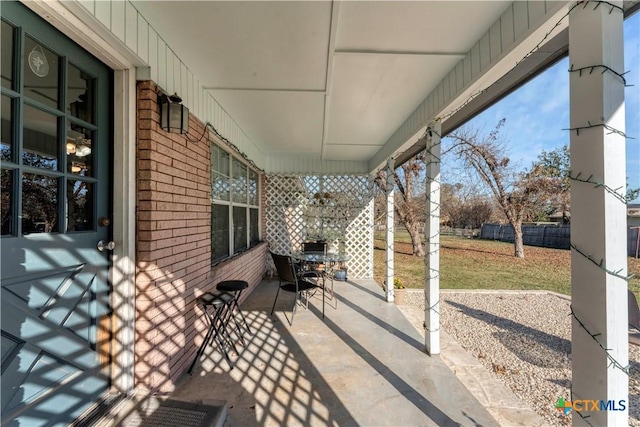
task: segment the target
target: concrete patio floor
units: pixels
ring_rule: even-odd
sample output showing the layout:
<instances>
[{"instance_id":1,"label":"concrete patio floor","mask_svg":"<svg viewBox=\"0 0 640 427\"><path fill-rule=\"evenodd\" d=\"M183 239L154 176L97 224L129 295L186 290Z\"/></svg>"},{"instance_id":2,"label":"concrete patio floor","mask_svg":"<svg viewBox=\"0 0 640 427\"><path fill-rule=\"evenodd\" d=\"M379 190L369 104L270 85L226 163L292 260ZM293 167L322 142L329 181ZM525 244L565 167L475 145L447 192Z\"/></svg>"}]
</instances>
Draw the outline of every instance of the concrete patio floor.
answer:
<instances>
[{"instance_id":1,"label":"concrete patio floor","mask_svg":"<svg viewBox=\"0 0 640 427\"><path fill-rule=\"evenodd\" d=\"M246 347L239 347L239 354L231 357L236 366L231 370L217 349L210 347L193 372L171 395L172 399L211 404L226 402L227 412L226 426L418 426L495 426L499 424L460 381L439 356L431 357L424 352L423 337L395 305L385 302L380 287L372 280L335 282L336 298L327 302L324 321L321 316L321 300L318 295L312 299L308 310L299 308L290 327L281 310L290 309L293 295L282 292L273 316L269 315L278 282L264 280L241 306L254 333L249 339Z\"/></svg>"},{"instance_id":2,"label":"concrete patio floor","mask_svg":"<svg viewBox=\"0 0 640 427\"><path fill-rule=\"evenodd\" d=\"M174 427L178 425L223 427L248 426L406 426L433 425L490 426L494 425L540 427L545 425L545 421L445 332L441 330L441 356L430 357L423 352L424 332L422 328L424 313L415 306L398 306L384 302L381 288L372 279L336 283L336 300L327 302L325 321L321 320L321 301L318 295L313 299L309 310L300 309L296 314L294 325L290 327L280 310L290 307L292 296L286 294L279 302L274 316L269 316L278 281L263 281L242 306L254 332L245 348L239 347L240 354L233 355L235 366L232 371L215 347L207 349L193 375L183 375L174 394L150 395L141 390L116 405L92 427Z\"/></svg>"}]
</instances>

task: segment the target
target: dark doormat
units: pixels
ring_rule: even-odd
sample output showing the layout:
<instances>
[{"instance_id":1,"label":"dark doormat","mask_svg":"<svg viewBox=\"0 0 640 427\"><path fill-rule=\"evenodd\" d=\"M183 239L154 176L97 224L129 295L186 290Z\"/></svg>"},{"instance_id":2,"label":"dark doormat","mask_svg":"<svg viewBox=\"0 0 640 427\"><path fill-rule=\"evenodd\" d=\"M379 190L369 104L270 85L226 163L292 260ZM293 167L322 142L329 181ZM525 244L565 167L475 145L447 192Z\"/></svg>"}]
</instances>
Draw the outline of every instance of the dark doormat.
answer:
<instances>
[{"instance_id":1,"label":"dark doormat","mask_svg":"<svg viewBox=\"0 0 640 427\"><path fill-rule=\"evenodd\" d=\"M157 407L144 410L139 410L127 417L120 425L124 427L211 427L222 426L226 416L226 408L223 404L218 406L199 404L175 400L162 400Z\"/></svg>"}]
</instances>

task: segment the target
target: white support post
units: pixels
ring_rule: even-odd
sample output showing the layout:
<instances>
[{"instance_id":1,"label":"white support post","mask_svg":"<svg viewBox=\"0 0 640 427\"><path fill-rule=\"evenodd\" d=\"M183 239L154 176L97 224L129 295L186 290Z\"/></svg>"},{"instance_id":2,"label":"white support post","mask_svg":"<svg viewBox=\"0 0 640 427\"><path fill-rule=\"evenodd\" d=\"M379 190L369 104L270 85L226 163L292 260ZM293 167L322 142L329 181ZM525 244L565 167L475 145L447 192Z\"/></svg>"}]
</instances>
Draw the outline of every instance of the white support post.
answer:
<instances>
[{"instance_id":1,"label":"white support post","mask_svg":"<svg viewBox=\"0 0 640 427\"><path fill-rule=\"evenodd\" d=\"M395 229L394 224L394 191L395 183L393 175L394 173L394 159L390 157L387 161L386 176L387 177L386 182L387 211L386 220L386 299L389 303L394 301L394 233Z\"/></svg>"},{"instance_id":2,"label":"white support post","mask_svg":"<svg viewBox=\"0 0 640 427\"><path fill-rule=\"evenodd\" d=\"M433 355L440 353L440 324L439 320L440 300L439 275L440 245L439 237L440 227L440 167L441 145L441 124L439 120L430 124L427 129L426 142L426 208L427 216L425 226L425 324L425 348L428 354Z\"/></svg>"},{"instance_id":3,"label":"white support post","mask_svg":"<svg viewBox=\"0 0 640 427\"><path fill-rule=\"evenodd\" d=\"M624 196L626 186L625 137L613 130L625 132L624 84L618 73L624 72L622 0L608 4L588 2L573 9L569 17L570 62L573 70L570 74L570 96L571 210L571 289L573 318L572 323L572 395L564 398L574 402L573 425L621 426L628 425L629 396L628 391L628 322L627 298L626 207ZM597 410L590 410L593 406L582 405L578 400L597 401Z\"/></svg>"}]
</instances>

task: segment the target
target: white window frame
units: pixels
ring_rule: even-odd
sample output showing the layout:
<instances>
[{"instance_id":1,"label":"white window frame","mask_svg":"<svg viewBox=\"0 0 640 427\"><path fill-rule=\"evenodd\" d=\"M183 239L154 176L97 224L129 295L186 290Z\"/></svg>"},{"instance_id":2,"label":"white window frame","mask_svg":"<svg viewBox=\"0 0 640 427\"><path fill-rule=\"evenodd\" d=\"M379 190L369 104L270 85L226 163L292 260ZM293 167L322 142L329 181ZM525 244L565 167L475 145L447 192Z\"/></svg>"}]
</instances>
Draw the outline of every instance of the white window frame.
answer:
<instances>
[{"instance_id":1,"label":"white window frame","mask_svg":"<svg viewBox=\"0 0 640 427\"><path fill-rule=\"evenodd\" d=\"M222 144L215 141L211 141L211 152L214 147L224 152L229 156L228 175L229 200L215 199L212 194L210 200L212 205L228 206L228 251L226 257L212 261L212 265L217 264L238 254L252 247L251 242L251 217L250 213L252 209L257 209L258 213L258 237L262 236L261 223L260 219L262 209L260 205L261 195L260 171L252 167L246 160L229 150ZM242 164L246 169L245 177L246 182L244 202L234 201L234 161ZM239 250L235 251L235 235L234 210L237 207L245 209L245 247ZM257 197L256 204L252 204L249 199L249 195L251 172L255 173ZM218 172L214 168L212 155L211 162L211 173L213 181L213 174Z\"/></svg>"}]
</instances>

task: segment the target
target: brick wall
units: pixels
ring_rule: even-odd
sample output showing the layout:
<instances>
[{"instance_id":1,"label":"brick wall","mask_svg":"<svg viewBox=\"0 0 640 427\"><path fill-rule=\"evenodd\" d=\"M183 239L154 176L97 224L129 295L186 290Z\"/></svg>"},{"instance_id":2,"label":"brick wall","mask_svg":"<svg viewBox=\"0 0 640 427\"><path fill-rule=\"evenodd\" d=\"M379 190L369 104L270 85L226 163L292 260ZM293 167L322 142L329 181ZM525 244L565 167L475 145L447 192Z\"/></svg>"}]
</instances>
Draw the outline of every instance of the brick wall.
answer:
<instances>
[{"instance_id":1,"label":"brick wall","mask_svg":"<svg viewBox=\"0 0 640 427\"><path fill-rule=\"evenodd\" d=\"M182 135L164 132L159 125L160 112L155 83L138 82L137 115L137 208L136 322L135 367L136 385L163 392L173 390L176 380L189 366L204 336L206 325L194 303L197 296L214 288L216 283L228 279L247 280L253 289L264 276L265 243L211 269L210 261L210 150L208 137L199 142L189 141ZM196 139L204 133L204 125L192 115L189 122L189 139Z\"/></svg>"}]
</instances>

